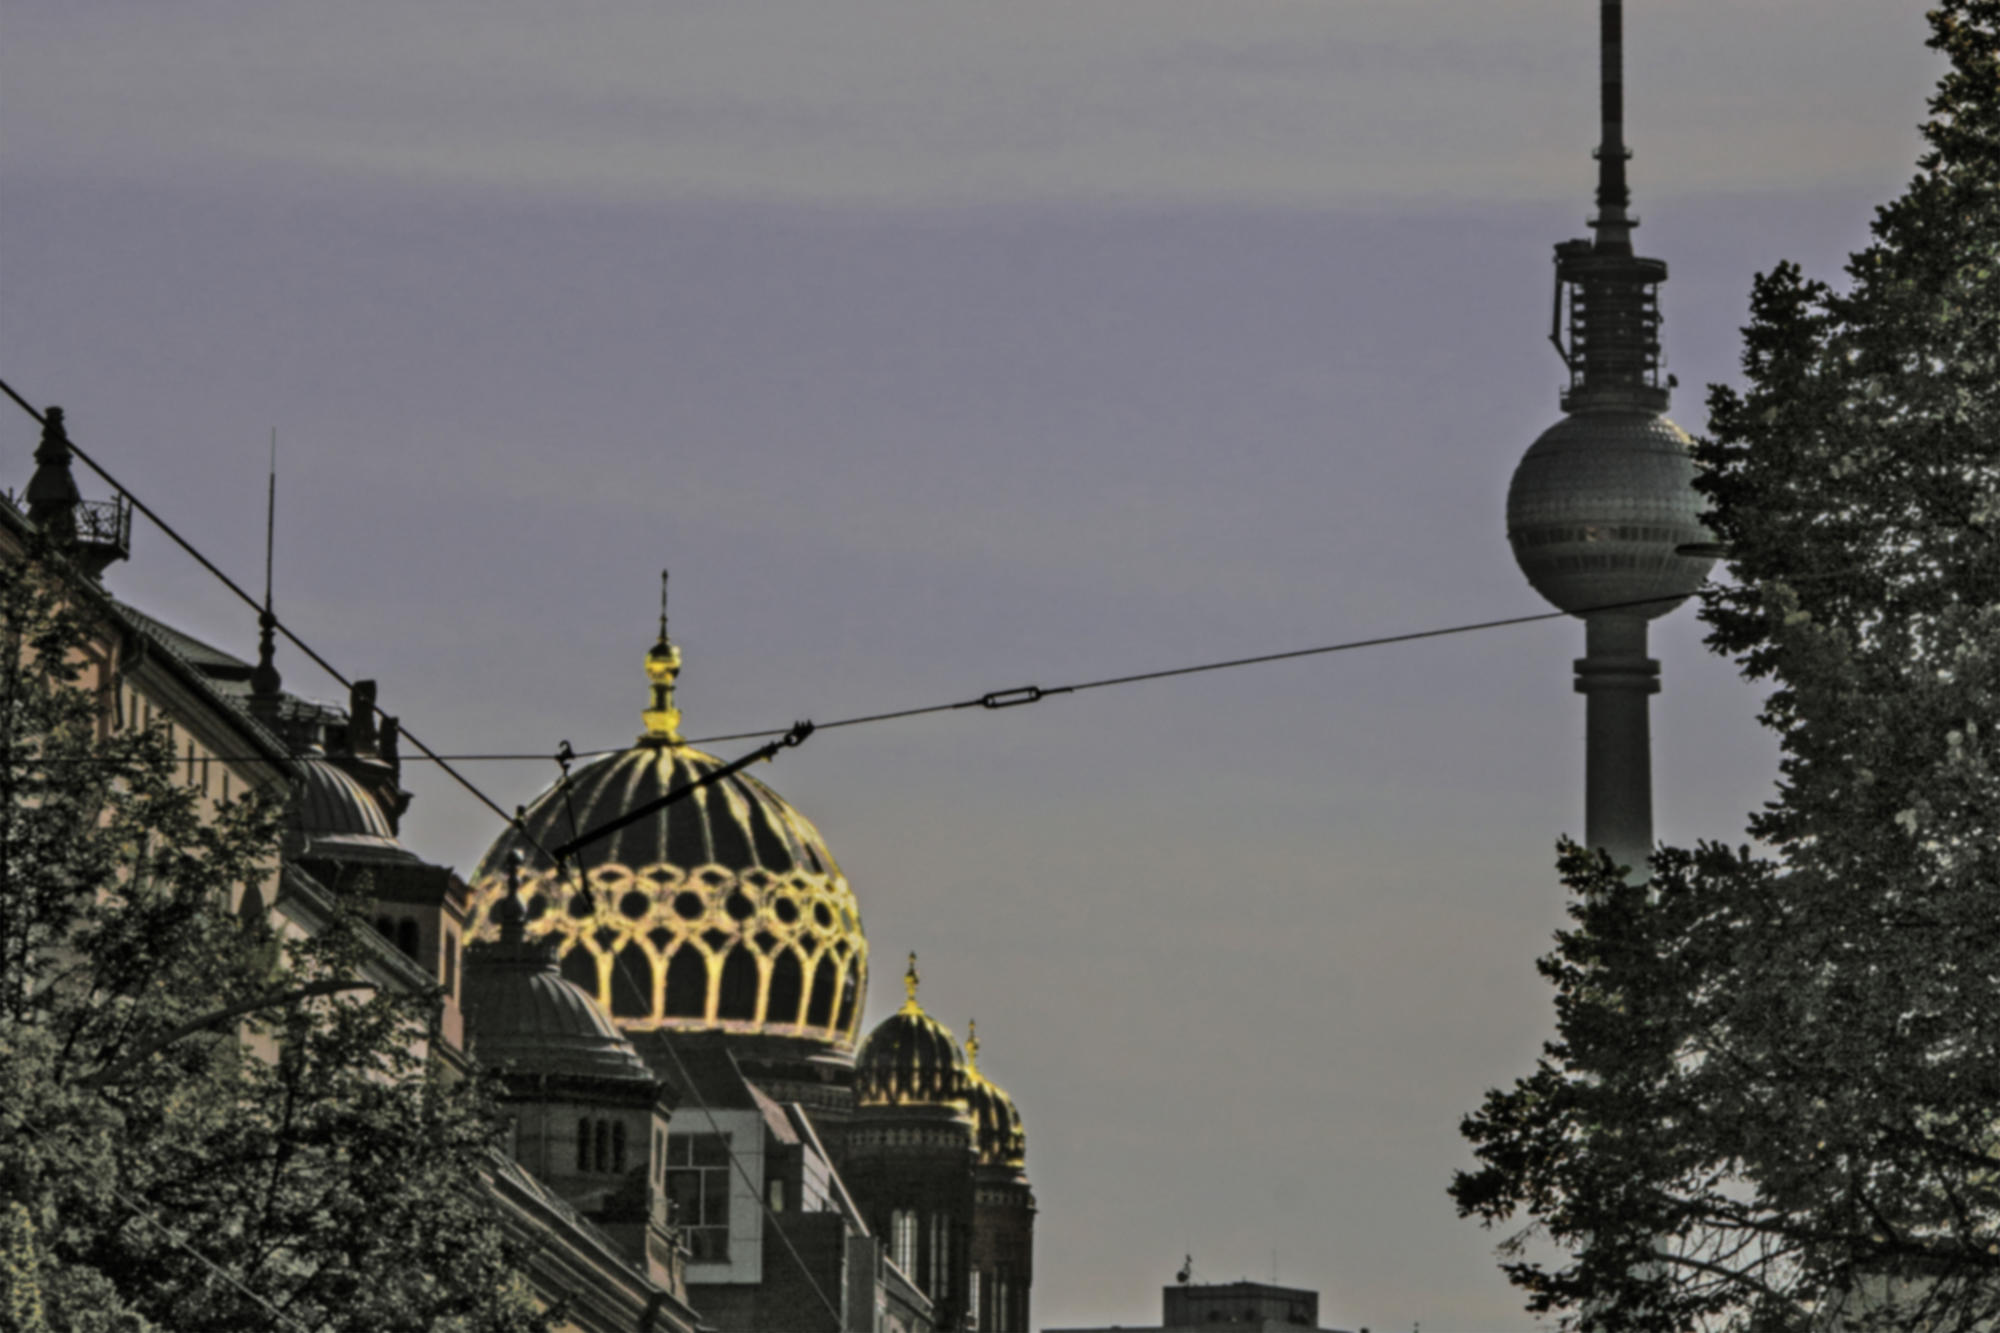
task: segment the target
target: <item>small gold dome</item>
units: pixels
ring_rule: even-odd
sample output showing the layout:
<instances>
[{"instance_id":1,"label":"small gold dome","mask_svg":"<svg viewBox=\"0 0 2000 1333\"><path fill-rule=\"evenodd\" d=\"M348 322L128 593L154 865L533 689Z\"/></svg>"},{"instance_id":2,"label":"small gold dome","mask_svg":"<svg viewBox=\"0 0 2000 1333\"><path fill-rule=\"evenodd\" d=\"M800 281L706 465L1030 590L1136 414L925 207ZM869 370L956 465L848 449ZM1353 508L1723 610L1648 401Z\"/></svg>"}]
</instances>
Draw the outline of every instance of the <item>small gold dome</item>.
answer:
<instances>
[{"instance_id":1,"label":"small gold dome","mask_svg":"<svg viewBox=\"0 0 2000 1333\"><path fill-rule=\"evenodd\" d=\"M974 1023L969 1022L965 1048L968 1081L967 1100L977 1124L977 1162L983 1166L1009 1166L1019 1168L1025 1166L1025 1135L1020 1115L1011 1097L982 1073L976 1064L980 1045Z\"/></svg>"},{"instance_id":2,"label":"small gold dome","mask_svg":"<svg viewBox=\"0 0 2000 1333\"><path fill-rule=\"evenodd\" d=\"M950 1030L927 1013L917 1001L916 955L912 952L904 980L907 994L905 1005L870 1032L856 1059L855 1092L860 1107L927 1106L948 1108L963 1115L967 1113L968 1072L964 1054Z\"/></svg>"}]
</instances>

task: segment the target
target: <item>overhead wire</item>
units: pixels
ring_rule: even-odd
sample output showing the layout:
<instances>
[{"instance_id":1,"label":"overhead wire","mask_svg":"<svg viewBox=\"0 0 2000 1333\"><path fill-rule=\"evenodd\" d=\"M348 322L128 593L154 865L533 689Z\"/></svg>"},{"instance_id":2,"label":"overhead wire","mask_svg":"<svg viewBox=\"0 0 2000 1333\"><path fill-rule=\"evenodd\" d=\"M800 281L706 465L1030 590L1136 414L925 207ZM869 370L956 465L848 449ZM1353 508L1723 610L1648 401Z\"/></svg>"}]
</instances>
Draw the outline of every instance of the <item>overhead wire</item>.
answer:
<instances>
[{"instance_id":1,"label":"overhead wire","mask_svg":"<svg viewBox=\"0 0 2000 1333\"><path fill-rule=\"evenodd\" d=\"M996 711L1036 702L1044 698L1164 679L1446 637L1684 600L1688 593L1593 604L1574 611L1549 611L1341 641L1334 643L1127 674L1047 687L1031 685L996 691L948 702L870 713L828 721L696 737L684 743L697 746L745 740L787 737L806 725L813 732L877 724L888 721L979 708ZM437 755L426 752L424 761L489 762L549 762L548 752L490 752ZM571 759L590 759L625 753L626 746L568 751ZM217 759L255 759L261 756L210 756ZM313 752L301 752L292 758L323 757Z\"/></svg>"}]
</instances>

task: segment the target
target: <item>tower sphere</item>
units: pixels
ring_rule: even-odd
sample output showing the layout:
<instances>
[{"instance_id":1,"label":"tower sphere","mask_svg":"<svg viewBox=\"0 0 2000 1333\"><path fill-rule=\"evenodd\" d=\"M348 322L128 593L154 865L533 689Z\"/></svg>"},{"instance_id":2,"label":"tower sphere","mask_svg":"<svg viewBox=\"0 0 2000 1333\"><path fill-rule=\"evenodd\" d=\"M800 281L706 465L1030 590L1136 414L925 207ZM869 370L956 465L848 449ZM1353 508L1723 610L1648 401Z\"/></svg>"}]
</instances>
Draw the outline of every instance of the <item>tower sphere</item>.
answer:
<instances>
[{"instance_id":1,"label":"tower sphere","mask_svg":"<svg viewBox=\"0 0 2000 1333\"><path fill-rule=\"evenodd\" d=\"M1692 486L1694 471L1689 436L1667 418L1644 410L1623 407L1580 410L1564 418L1532 443L1513 475L1507 502L1508 535L1518 564L1536 590L1559 609L1580 616L1609 606L1645 619L1663 615L1698 588L1714 561L1709 557L1677 554L1677 547L1715 540L1700 518L1706 502Z\"/></svg>"}]
</instances>

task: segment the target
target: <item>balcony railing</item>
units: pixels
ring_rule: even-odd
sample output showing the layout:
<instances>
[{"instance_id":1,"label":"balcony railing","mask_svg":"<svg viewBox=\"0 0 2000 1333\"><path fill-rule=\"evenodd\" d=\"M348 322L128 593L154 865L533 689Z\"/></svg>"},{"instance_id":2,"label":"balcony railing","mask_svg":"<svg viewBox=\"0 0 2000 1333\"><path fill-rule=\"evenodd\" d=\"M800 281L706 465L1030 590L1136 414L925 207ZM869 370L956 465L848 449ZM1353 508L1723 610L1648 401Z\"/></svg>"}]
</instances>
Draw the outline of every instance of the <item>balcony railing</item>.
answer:
<instances>
[{"instance_id":1,"label":"balcony railing","mask_svg":"<svg viewBox=\"0 0 2000 1333\"><path fill-rule=\"evenodd\" d=\"M81 546L93 548L120 559L129 557L132 509L129 499L122 494L110 500L76 503L74 509L76 539Z\"/></svg>"}]
</instances>

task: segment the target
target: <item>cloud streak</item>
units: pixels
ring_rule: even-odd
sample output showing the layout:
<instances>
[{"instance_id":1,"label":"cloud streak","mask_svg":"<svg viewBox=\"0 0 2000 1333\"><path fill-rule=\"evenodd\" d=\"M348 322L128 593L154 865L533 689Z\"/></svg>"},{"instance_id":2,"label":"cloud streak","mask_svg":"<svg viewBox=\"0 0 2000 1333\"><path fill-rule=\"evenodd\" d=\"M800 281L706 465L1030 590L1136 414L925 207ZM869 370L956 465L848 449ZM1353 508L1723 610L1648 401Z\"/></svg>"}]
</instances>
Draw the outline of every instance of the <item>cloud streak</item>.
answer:
<instances>
[{"instance_id":1,"label":"cloud streak","mask_svg":"<svg viewBox=\"0 0 2000 1333\"><path fill-rule=\"evenodd\" d=\"M301 171L322 178L630 200L717 200L843 207L956 208L1039 201L1366 207L1414 201L1543 199L1574 194L1587 169L1592 27L1560 0L1475 5L1438 0L1022 0L994 7L855 0L837 6L765 0L749 4L529 6L261 5L31 6L11 20L14 48L35 54L9 62L9 161L46 167L83 149L99 171L235 174ZM1634 19L1633 123L1644 125L1645 176L1690 192L1851 184L1909 156L1911 46L1906 16L1871 0L1770 0L1752 5L1696 0ZM1740 29L1734 44L1714 40L1724 22Z\"/></svg>"}]
</instances>

